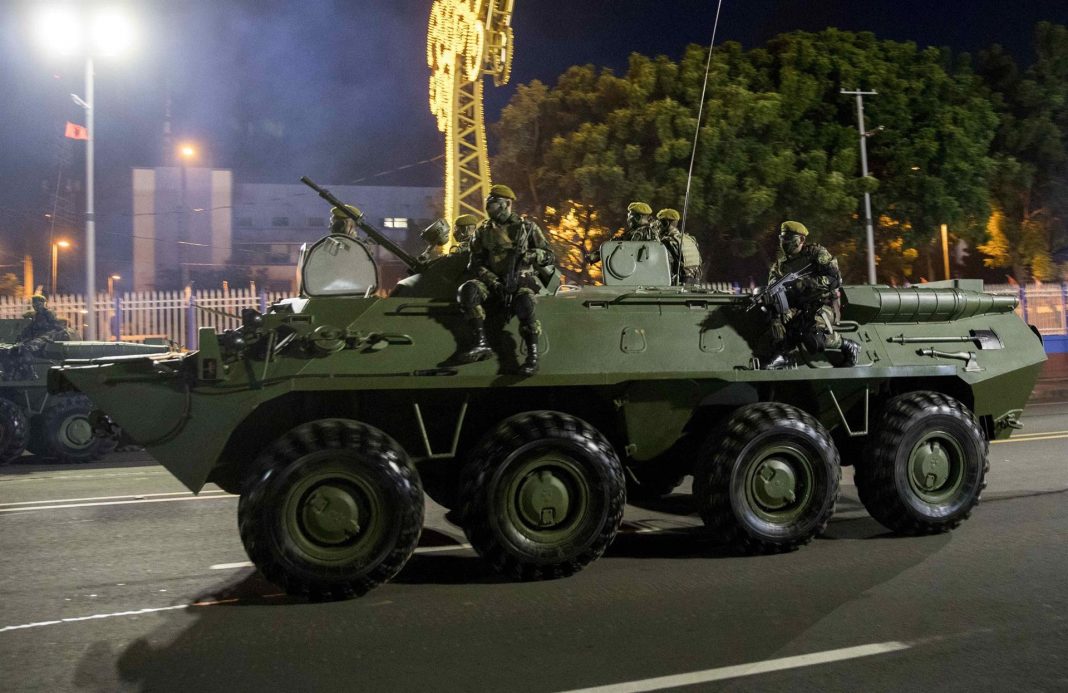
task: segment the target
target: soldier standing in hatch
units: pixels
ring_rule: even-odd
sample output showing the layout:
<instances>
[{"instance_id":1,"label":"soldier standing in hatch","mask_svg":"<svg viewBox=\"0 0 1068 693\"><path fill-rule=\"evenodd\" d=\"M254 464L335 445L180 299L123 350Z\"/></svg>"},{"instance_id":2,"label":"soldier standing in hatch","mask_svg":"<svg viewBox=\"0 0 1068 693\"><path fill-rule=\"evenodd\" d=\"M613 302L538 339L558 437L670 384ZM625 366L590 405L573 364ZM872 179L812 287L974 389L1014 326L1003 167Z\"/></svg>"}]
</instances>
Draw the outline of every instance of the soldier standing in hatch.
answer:
<instances>
[{"instance_id":1,"label":"soldier standing in hatch","mask_svg":"<svg viewBox=\"0 0 1068 693\"><path fill-rule=\"evenodd\" d=\"M478 226L472 241L468 272L475 277L463 283L459 288L457 297L472 331L474 342L472 347L460 355L460 361L467 363L483 360L493 354L485 336L484 323L486 312L483 305L487 300L505 312L506 321L513 313L520 321L519 331L526 345L526 359L519 369L520 375L529 376L538 371L538 338L541 328L535 317L535 295L554 272L555 257L542 231L533 221L519 216L511 210L516 197L512 189L504 185L493 185L486 201L487 218Z\"/></svg>"},{"instance_id":2,"label":"soldier standing in hatch","mask_svg":"<svg viewBox=\"0 0 1068 693\"><path fill-rule=\"evenodd\" d=\"M338 207L331 208L330 232L332 234L346 235L357 239L357 227L355 221L347 215ZM346 208L352 212L358 217L363 217L362 212L356 207L352 205L345 205Z\"/></svg>"},{"instance_id":3,"label":"soldier standing in hatch","mask_svg":"<svg viewBox=\"0 0 1068 693\"><path fill-rule=\"evenodd\" d=\"M693 283L699 281L701 272L701 260L698 245L692 235L683 233L678 226L680 215L677 210L669 208L659 210L656 216L659 237L667 249L671 266L672 284L682 284Z\"/></svg>"},{"instance_id":4,"label":"soldier standing in hatch","mask_svg":"<svg viewBox=\"0 0 1068 693\"><path fill-rule=\"evenodd\" d=\"M47 306L47 298L41 294L34 294L31 300L32 312L28 312L23 316L31 319L30 324L25 327L19 337L18 341L28 345L37 352L45 343L64 339L67 335L66 327Z\"/></svg>"},{"instance_id":5,"label":"soldier standing in hatch","mask_svg":"<svg viewBox=\"0 0 1068 693\"><path fill-rule=\"evenodd\" d=\"M843 338L832 329L835 319L834 306L838 299L838 290L841 285L841 278L836 258L821 245L806 243L809 231L801 222L785 220L780 227L780 249L769 273L768 285L788 274L808 268L808 274L797 280L788 290L789 309L786 314L773 320L771 327L772 340L777 356L768 363L767 368L773 369L785 367L789 362L785 354L800 342L813 354L827 349L840 350L843 357L842 366L856 365L861 346L856 342Z\"/></svg>"},{"instance_id":6,"label":"soldier standing in hatch","mask_svg":"<svg viewBox=\"0 0 1068 693\"><path fill-rule=\"evenodd\" d=\"M635 241L653 241L660 240L657 231L652 222L652 209L646 202L636 201L629 204L627 208L627 218L625 227L614 240Z\"/></svg>"},{"instance_id":7,"label":"soldier standing in hatch","mask_svg":"<svg viewBox=\"0 0 1068 693\"><path fill-rule=\"evenodd\" d=\"M453 240L453 244L450 250L450 254L470 252L471 248L471 244L475 236L478 219L473 215L469 214L465 214L455 218L452 236Z\"/></svg>"}]
</instances>

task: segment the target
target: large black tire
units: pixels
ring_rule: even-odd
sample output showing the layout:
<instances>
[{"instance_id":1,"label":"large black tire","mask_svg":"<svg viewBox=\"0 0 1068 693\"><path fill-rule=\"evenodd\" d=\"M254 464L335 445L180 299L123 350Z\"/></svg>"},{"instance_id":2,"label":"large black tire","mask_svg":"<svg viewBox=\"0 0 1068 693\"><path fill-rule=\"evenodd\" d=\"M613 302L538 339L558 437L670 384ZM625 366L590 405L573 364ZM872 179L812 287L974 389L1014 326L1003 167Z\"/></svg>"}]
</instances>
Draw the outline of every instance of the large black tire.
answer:
<instances>
[{"instance_id":1,"label":"large black tire","mask_svg":"<svg viewBox=\"0 0 1068 693\"><path fill-rule=\"evenodd\" d=\"M98 437L94 433L90 415L94 408L89 398L80 393L68 392L50 396L43 411L32 419L28 449L36 455L64 463L85 463L97 460L115 449L115 440L111 437Z\"/></svg>"},{"instance_id":2,"label":"large black tire","mask_svg":"<svg viewBox=\"0 0 1068 693\"><path fill-rule=\"evenodd\" d=\"M291 594L318 600L350 598L361 595L396 575L414 552L422 530L424 511L423 493L418 474L405 451L392 438L376 428L346 419L323 419L298 426L281 437L256 460L256 472L246 483L238 505L239 533L249 557L265 577Z\"/></svg>"},{"instance_id":3,"label":"large black tire","mask_svg":"<svg viewBox=\"0 0 1068 693\"><path fill-rule=\"evenodd\" d=\"M810 541L825 530L837 502L841 472L837 451L829 434L821 424L804 411L788 405L767 402L747 405L737 409L723 427L709 437L699 454L694 483L694 493L700 514L706 526L726 543L742 553L776 553L794 550Z\"/></svg>"},{"instance_id":4,"label":"large black tire","mask_svg":"<svg viewBox=\"0 0 1068 693\"><path fill-rule=\"evenodd\" d=\"M24 410L12 401L0 397L0 465L6 465L16 460L22 455L26 448L29 436L29 426L28 419Z\"/></svg>"},{"instance_id":5,"label":"large black tire","mask_svg":"<svg viewBox=\"0 0 1068 693\"><path fill-rule=\"evenodd\" d=\"M617 534L626 503L626 486L622 466L613 448L599 431L576 417L551 410L522 413L503 421L480 442L469 456L460 480L461 524L474 549L499 572L523 580L551 579L572 575L602 555Z\"/></svg>"},{"instance_id":6,"label":"large black tire","mask_svg":"<svg viewBox=\"0 0 1068 693\"><path fill-rule=\"evenodd\" d=\"M905 534L928 534L950 531L966 519L980 499L989 465L987 456L989 447L971 412L959 401L937 392L917 391L896 396L887 403L884 414L867 447L864 461L856 466L855 481L861 501L872 517L890 530Z\"/></svg>"}]
</instances>

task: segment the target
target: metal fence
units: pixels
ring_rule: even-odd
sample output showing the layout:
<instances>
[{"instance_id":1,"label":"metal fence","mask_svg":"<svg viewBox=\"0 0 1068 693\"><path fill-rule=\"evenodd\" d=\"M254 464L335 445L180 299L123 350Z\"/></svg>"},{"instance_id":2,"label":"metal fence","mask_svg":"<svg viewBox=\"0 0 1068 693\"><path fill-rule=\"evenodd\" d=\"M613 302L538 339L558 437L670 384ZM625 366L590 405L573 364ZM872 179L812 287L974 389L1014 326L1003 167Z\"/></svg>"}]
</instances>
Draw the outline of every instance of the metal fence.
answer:
<instances>
[{"instance_id":1,"label":"metal fence","mask_svg":"<svg viewBox=\"0 0 1068 693\"><path fill-rule=\"evenodd\" d=\"M1068 283L1061 284L999 285L986 285L985 289L990 292L1014 294L1021 298L1016 311L1024 321L1035 326L1042 335L1068 335Z\"/></svg>"},{"instance_id":2,"label":"metal fence","mask_svg":"<svg viewBox=\"0 0 1068 693\"><path fill-rule=\"evenodd\" d=\"M214 327L218 332L238 327L240 311L245 308L254 308L262 312L272 303L288 296L287 292L268 292L245 288L228 290L128 292L111 296L99 294L96 301L97 336L101 339L129 341L168 340L190 349L197 348L197 328L204 326ZM1021 297L1017 312L1026 322L1034 325L1044 335L1068 335L1068 283L1063 284L1001 285L987 285L985 290L996 293L1011 293ZM84 297L77 295L57 295L50 300L49 306L59 317L85 334L87 313ZM0 318L17 318L32 310L30 300L19 297L0 296ZM736 294L743 289L736 283L705 284L709 288Z\"/></svg>"},{"instance_id":3,"label":"metal fence","mask_svg":"<svg viewBox=\"0 0 1068 693\"><path fill-rule=\"evenodd\" d=\"M128 292L111 296L99 294L95 303L98 339L142 342L148 340L166 340L190 349L197 348L197 328L209 326L220 332L240 326L240 310L251 307L264 312L268 305L289 295L285 292L257 292L250 288L228 290ZM87 332L87 307L82 295L58 295L51 298L48 305L60 320L64 320L84 337ZM30 300L19 297L0 296L0 318L18 318L33 310Z\"/></svg>"}]
</instances>

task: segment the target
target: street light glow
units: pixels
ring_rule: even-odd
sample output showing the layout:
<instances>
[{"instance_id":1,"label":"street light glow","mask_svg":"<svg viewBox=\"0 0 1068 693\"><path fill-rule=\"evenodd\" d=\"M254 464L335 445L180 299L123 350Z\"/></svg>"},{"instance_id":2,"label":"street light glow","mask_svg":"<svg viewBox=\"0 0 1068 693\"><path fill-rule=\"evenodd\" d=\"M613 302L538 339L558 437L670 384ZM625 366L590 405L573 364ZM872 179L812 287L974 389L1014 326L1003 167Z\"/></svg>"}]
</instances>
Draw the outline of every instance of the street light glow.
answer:
<instances>
[{"instance_id":1,"label":"street light glow","mask_svg":"<svg viewBox=\"0 0 1068 693\"><path fill-rule=\"evenodd\" d=\"M69 241L64 240L56 241L56 245L61 248L69 248L71 245Z\"/></svg>"},{"instance_id":2,"label":"street light glow","mask_svg":"<svg viewBox=\"0 0 1068 693\"><path fill-rule=\"evenodd\" d=\"M79 16L71 7L63 6L57 6L42 10L37 17L37 24L36 29L39 42L51 52L66 56L78 54L81 50L83 32L79 24Z\"/></svg>"},{"instance_id":3,"label":"street light glow","mask_svg":"<svg viewBox=\"0 0 1068 693\"><path fill-rule=\"evenodd\" d=\"M128 51L132 46L134 39L134 31L131 21L115 8L109 8L101 11L94 17L91 29L94 48L98 55L114 56Z\"/></svg>"},{"instance_id":4,"label":"street light glow","mask_svg":"<svg viewBox=\"0 0 1068 693\"><path fill-rule=\"evenodd\" d=\"M191 159L195 157L197 152L195 148L188 144L184 144L180 146L179 151L180 156L184 159Z\"/></svg>"}]
</instances>

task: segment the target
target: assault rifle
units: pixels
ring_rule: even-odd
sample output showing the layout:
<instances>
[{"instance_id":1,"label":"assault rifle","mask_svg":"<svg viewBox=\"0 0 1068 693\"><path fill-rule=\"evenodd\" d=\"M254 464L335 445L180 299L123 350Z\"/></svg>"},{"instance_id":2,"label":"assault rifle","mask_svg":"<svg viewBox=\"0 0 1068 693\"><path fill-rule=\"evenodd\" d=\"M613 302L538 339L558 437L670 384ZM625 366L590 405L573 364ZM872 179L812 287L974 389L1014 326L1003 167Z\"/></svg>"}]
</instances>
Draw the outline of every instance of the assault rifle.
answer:
<instances>
[{"instance_id":1,"label":"assault rifle","mask_svg":"<svg viewBox=\"0 0 1068 693\"><path fill-rule=\"evenodd\" d=\"M751 296L747 311L758 307L773 317L780 317L786 314L789 308L787 293L788 289L798 280L811 275L811 264L798 270L787 274L773 282L761 291Z\"/></svg>"},{"instance_id":2,"label":"assault rifle","mask_svg":"<svg viewBox=\"0 0 1068 693\"><path fill-rule=\"evenodd\" d=\"M502 300L506 308L510 308L511 303L518 288L519 274L528 243L529 228L526 223L521 223L520 228L508 257L508 268L502 283L504 293Z\"/></svg>"}]
</instances>

